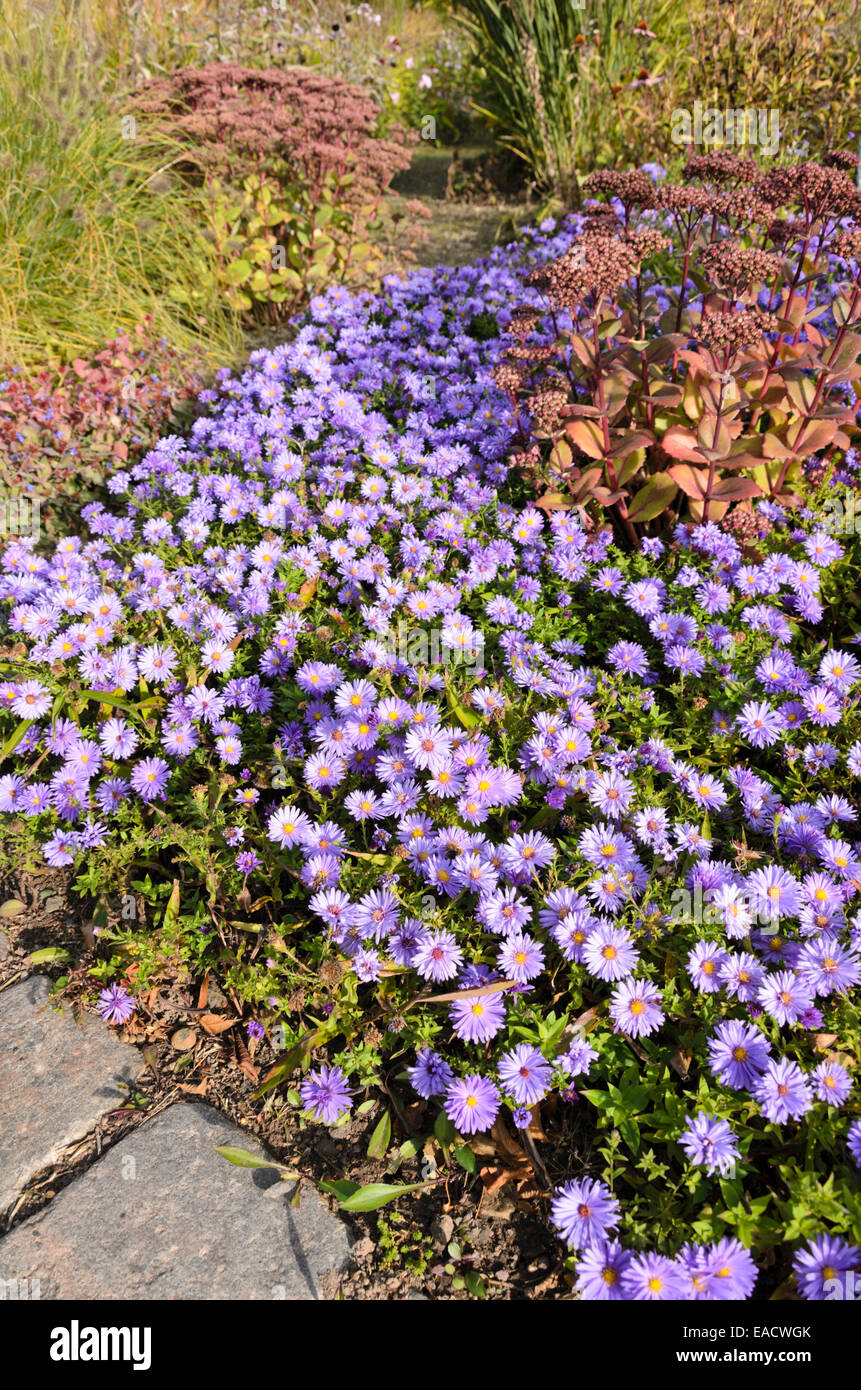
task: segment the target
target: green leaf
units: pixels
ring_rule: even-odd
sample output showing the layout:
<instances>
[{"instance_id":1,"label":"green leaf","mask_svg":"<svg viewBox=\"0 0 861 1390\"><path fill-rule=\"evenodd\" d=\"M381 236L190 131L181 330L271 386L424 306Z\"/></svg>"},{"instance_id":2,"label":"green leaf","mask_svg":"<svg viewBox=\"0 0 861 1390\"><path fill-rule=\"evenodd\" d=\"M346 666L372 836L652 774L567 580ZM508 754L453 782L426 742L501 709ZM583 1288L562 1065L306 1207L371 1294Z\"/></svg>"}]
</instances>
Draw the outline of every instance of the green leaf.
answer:
<instances>
[{"instance_id":1,"label":"green leaf","mask_svg":"<svg viewBox=\"0 0 861 1390\"><path fill-rule=\"evenodd\" d=\"M267 1168L278 1169L281 1165L258 1158L247 1150L236 1146L227 1145L225 1146L216 1146L216 1152L234 1165L245 1168Z\"/></svg>"},{"instance_id":2,"label":"green leaf","mask_svg":"<svg viewBox=\"0 0 861 1390\"><path fill-rule=\"evenodd\" d=\"M455 1158L458 1164L467 1172L471 1174L475 1174L477 1167L477 1162L476 1155L470 1147L466 1146L462 1146L455 1149Z\"/></svg>"},{"instance_id":3,"label":"green leaf","mask_svg":"<svg viewBox=\"0 0 861 1390\"><path fill-rule=\"evenodd\" d=\"M39 964L53 962L65 962L71 959L70 953L62 947L49 947L38 950L29 956L29 960L31 964Z\"/></svg>"},{"instance_id":4,"label":"green leaf","mask_svg":"<svg viewBox=\"0 0 861 1390\"><path fill-rule=\"evenodd\" d=\"M662 513L673 499L678 491L678 485L668 473L657 473L652 476L647 484L637 492L628 508L628 519L632 522L645 522L653 519Z\"/></svg>"},{"instance_id":5,"label":"green leaf","mask_svg":"<svg viewBox=\"0 0 861 1390\"><path fill-rule=\"evenodd\" d=\"M470 729L476 726L480 721L479 714L464 707L453 693L449 680L446 677L446 690L447 700L450 712L454 715L465 728Z\"/></svg>"},{"instance_id":6,"label":"green leaf","mask_svg":"<svg viewBox=\"0 0 861 1390\"><path fill-rule=\"evenodd\" d=\"M352 1195L360 1190L360 1185L349 1180L335 1180L320 1182L320 1188L325 1191L330 1193L335 1196L341 1201L349 1199Z\"/></svg>"},{"instance_id":7,"label":"green leaf","mask_svg":"<svg viewBox=\"0 0 861 1390\"><path fill-rule=\"evenodd\" d=\"M24 737L28 730L35 721L31 720L25 720L20 723L6 742L0 752L0 764L12 754Z\"/></svg>"},{"instance_id":8,"label":"green leaf","mask_svg":"<svg viewBox=\"0 0 861 1390\"><path fill-rule=\"evenodd\" d=\"M367 1149L367 1157L374 1159L383 1159L387 1152L391 1141L392 1129L390 1114L386 1111L374 1130Z\"/></svg>"},{"instance_id":9,"label":"green leaf","mask_svg":"<svg viewBox=\"0 0 861 1390\"><path fill-rule=\"evenodd\" d=\"M341 1210L365 1212L374 1210L406 1194L423 1189L428 1184L422 1183L406 1185L390 1185L379 1183L373 1183L362 1187L340 1203Z\"/></svg>"},{"instance_id":10,"label":"green leaf","mask_svg":"<svg viewBox=\"0 0 861 1390\"><path fill-rule=\"evenodd\" d=\"M434 1134L442 1146L448 1148L453 1144L455 1137L455 1129L453 1124L444 1111L440 1111L436 1118L434 1126Z\"/></svg>"}]
</instances>

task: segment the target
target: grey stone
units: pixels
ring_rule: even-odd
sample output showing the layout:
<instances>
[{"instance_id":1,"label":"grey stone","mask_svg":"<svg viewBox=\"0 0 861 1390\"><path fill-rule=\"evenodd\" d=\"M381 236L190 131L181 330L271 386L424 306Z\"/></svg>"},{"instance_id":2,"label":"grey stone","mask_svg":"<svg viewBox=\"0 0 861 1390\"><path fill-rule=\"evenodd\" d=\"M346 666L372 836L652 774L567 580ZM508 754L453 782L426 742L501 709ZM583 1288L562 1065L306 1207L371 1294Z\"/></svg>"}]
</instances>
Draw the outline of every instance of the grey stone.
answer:
<instances>
[{"instance_id":1,"label":"grey stone","mask_svg":"<svg viewBox=\"0 0 861 1390\"><path fill-rule=\"evenodd\" d=\"M139 1126L53 1199L47 1207L0 1239L0 1279L39 1278L41 1299L244 1300L315 1300L332 1294L320 1284L324 1276L341 1272L349 1258L348 1230L312 1187L303 1185L299 1207L289 1205L296 1184L283 1181L276 1170L240 1168L215 1152L216 1146L236 1145L265 1160L268 1156L252 1137L206 1106L180 1102Z\"/></svg>"},{"instance_id":2,"label":"grey stone","mask_svg":"<svg viewBox=\"0 0 861 1390\"><path fill-rule=\"evenodd\" d=\"M104 1114L122 1104L125 1094L118 1083L131 1081L143 1070L143 1061L135 1048L120 1041L100 1019L90 1015L79 1025L67 1007L60 1013L48 1000L50 988L46 977L34 976L0 993L0 1058L3 1062L0 1089L0 1213L5 1211L38 1170L55 1163L59 1151L88 1134Z\"/></svg>"}]
</instances>

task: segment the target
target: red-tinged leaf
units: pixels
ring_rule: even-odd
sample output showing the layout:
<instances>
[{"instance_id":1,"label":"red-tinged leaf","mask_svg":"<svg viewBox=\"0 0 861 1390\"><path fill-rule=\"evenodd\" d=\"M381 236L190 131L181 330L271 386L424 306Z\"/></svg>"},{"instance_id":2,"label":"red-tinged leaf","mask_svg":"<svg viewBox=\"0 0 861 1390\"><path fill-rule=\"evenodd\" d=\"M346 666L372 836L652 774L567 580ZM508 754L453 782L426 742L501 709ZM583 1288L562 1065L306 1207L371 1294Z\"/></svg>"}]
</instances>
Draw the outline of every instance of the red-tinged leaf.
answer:
<instances>
[{"instance_id":1,"label":"red-tinged leaf","mask_svg":"<svg viewBox=\"0 0 861 1390\"><path fill-rule=\"evenodd\" d=\"M704 497L707 485L708 475L707 470L695 468L689 464L683 463L673 464L667 471L688 498L700 500Z\"/></svg>"},{"instance_id":2,"label":"red-tinged leaf","mask_svg":"<svg viewBox=\"0 0 861 1390\"><path fill-rule=\"evenodd\" d=\"M680 425L673 425L665 433L660 441L661 447L670 457L684 461L701 463L703 456L697 445L697 438L691 431Z\"/></svg>"},{"instance_id":3,"label":"red-tinged leaf","mask_svg":"<svg viewBox=\"0 0 861 1390\"><path fill-rule=\"evenodd\" d=\"M655 437L650 431L642 430L635 430L627 433L611 447L609 456L613 459L622 459L635 450L641 448L647 448L655 442Z\"/></svg>"},{"instance_id":4,"label":"red-tinged leaf","mask_svg":"<svg viewBox=\"0 0 861 1390\"><path fill-rule=\"evenodd\" d=\"M567 510L572 508L574 504L572 498L557 492L548 492L536 501L535 506L540 509L550 512L561 510Z\"/></svg>"},{"instance_id":5,"label":"red-tinged leaf","mask_svg":"<svg viewBox=\"0 0 861 1390\"><path fill-rule=\"evenodd\" d=\"M596 459L604 459L604 449L602 432L594 422L584 419L576 419L567 421L565 428L566 433L573 444L589 457Z\"/></svg>"},{"instance_id":6,"label":"red-tinged leaf","mask_svg":"<svg viewBox=\"0 0 861 1390\"><path fill-rule=\"evenodd\" d=\"M585 497L592 494L593 490L600 481L603 475L603 468L590 468L584 470L575 477L569 484L574 502L579 502Z\"/></svg>"},{"instance_id":7,"label":"red-tinged leaf","mask_svg":"<svg viewBox=\"0 0 861 1390\"><path fill-rule=\"evenodd\" d=\"M651 395L641 398L647 403L666 409L673 409L681 402L683 395L682 387L668 383L656 388Z\"/></svg>"},{"instance_id":8,"label":"red-tinged leaf","mask_svg":"<svg viewBox=\"0 0 861 1390\"><path fill-rule=\"evenodd\" d=\"M589 370L595 369L595 357L594 348L580 335L573 334L570 338L570 345L581 364Z\"/></svg>"},{"instance_id":9,"label":"red-tinged leaf","mask_svg":"<svg viewBox=\"0 0 861 1390\"><path fill-rule=\"evenodd\" d=\"M658 364L666 360L676 352L683 348L688 339L684 334L669 333L650 341L645 351L645 357L648 363Z\"/></svg>"},{"instance_id":10,"label":"red-tinged leaf","mask_svg":"<svg viewBox=\"0 0 861 1390\"><path fill-rule=\"evenodd\" d=\"M641 448L631 452L616 470L616 481L619 488L624 488L627 483L634 477L645 461L646 450Z\"/></svg>"},{"instance_id":11,"label":"red-tinged leaf","mask_svg":"<svg viewBox=\"0 0 861 1390\"><path fill-rule=\"evenodd\" d=\"M713 486L712 495L724 501L740 500L762 495L762 489L756 482L751 479L743 477L731 477L718 480Z\"/></svg>"},{"instance_id":12,"label":"red-tinged leaf","mask_svg":"<svg viewBox=\"0 0 861 1390\"><path fill-rule=\"evenodd\" d=\"M647 484L635 494L628 508L628 519L634 523L652 520L663 512L674 498L678 490L678 486L674 478L667 473L657 473L652 476Z\"/></svg>"}]
</instances>

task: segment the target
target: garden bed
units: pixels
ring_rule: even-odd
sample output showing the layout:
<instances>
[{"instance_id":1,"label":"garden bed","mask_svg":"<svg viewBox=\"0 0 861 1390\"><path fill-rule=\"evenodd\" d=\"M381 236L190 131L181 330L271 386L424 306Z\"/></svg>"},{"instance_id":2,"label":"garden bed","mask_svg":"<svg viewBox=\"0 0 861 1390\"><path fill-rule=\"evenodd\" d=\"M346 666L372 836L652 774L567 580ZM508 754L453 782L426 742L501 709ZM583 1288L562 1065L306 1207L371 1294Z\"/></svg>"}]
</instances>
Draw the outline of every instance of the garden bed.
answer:
<instances>
[{"instance_id":1,"label":"garden bed","mask_svg":"<svg viewBox=\"0 0 861 1390\"><path fill-rule=\"evenodd\" d=\"M388 278L375 296L336 287L315 298L288 345L256 351L241 376L223 372L188 436L170 436L110 481L111 503L85 507L89 538L69 537L43 557L24 540L6 547L1 592L10 617L3 734L16 771L0 779L12 852L72 869L97 933L84 975L61 945L54 960L75 993L129 1033L159 1025L155 1001L163 985L219 981L238 1070L302 1124L321 1120L356 1146L322 1184L351 1213L397 1201L424 1261L425 1226L443 1191L456 1214L509 1201L539 1253L549 1220L572 1251L538 1272L540 1296L710 1298L824 1296L825 1281L857 1266L861 1216L857 1104L860 862L847 781L861 772L857 644L858 534L824 529L836 482L845 515L854 496L858 274L851 183L839 167L803 172L741 193L655 190L643 174L603 185L613 207L543 225L473 264ZM756 206L770 227L798 187L806 205L772 257L746 256L747 280L674 279L663 238L687 213L745 238ZM806 266L808 218L845 237ZM451 1277L478 1294L472 1255L462 1246ZM390 1210L376 1218L379 1249L401 1241Z\"/></svg>"}]
</instances>

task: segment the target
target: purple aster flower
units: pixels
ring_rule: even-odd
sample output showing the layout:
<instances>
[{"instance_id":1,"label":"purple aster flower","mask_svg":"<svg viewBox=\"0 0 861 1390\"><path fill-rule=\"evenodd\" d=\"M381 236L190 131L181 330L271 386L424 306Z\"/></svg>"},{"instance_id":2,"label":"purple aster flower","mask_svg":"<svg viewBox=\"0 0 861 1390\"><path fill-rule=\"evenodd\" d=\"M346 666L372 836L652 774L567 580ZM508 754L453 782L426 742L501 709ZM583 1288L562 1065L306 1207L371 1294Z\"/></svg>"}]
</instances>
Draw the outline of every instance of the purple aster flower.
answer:
<instances>
[{"instance_id":1,"label":"purple aster flower","mask_svg":"<svg viewBox=\"0 0 861 1390\"><path fill-rule=\"evenodd\" d=\"M688 955L687 969L695 988L704 993L714 993L720 990L722 982L720 975L721 969L727 957L726 951L716 943L700 941Z\"/></svg>"},{"instance_id":2,"label":"purple aster flower","mask_svg":"<svg viewBox=\"0 0 861 1390\"><path fill-rule=\"evenodd\" d=\"M532 1106L544 1097L549 1087L552 1069L538 1048L524 1043L503 1054L498 1065L498 1073L505 1092L520 1106Z\"/></svg>"},{"instance_id":3,"label":"purple aster flower","mask_svg":"<svg viewBox=\"0 0 861 1390\"><path fill-rule=\"evenodd\" d=\"M300 1095L303 1108L312 1112L315 1119L319 1122L331 1125L352 1108L352 1104L346 1078L341 1068L337 1066L322 1065L319 1070L310 1072L300 1088Z\"/></svg>"},{"instance_id":4,"label":"purple aster flower","mask_svg":"<svg viewBox=\"0 0 861 1390\"><path fill-rule=\"evenodd\" d=\"M429 1048L423 1048L418 1051L415 1065L407 1070L412 1087L425 1099L443 1093L453 1081L453 1074L449 1065L443 1058Z\"/></svg>"},{"instance_id":5,"label":"purple aster flower","mask_svg":"<svg viewBox=\"0 0 861 1390\"><path fill-rule=\"evenodd\" d=\"M236 866L240 873L246 876L261 867L261 862L254 851L248 850L240 853L236 859Z\"/></svg>"},{"instance_id":6,"label":"purple aster flower","mask_svg":"<svg viewBox=\"0 0 861 1390\"><path fill-rule=\"evenodd\" d=\"M861 1119L853 1122L847 1133L847 1143L849 1151L856 1165L861 1169Z\"/></svg>"},{"instance_id":7,"label":"purple aster flower","mask_svg":"<svg viewBox=\"0 0 861 1390\"><path fill-rule=\"evenodd\" d=\"M619 1204L608 1187L602 1182L586 1178L578 1181L571 1181L556 1189L555 1195L551 1205L551 1218L554 1225L568 1245L577 1249L581 1249L603 1239L606 1233L618 1225Z\"/></svg>"},{"instance_id":8,"label":"purple aster flower","mask_svg":"<svg viewBox=\"0 0 861 1390\"><path fill-rule=\"evenodd\" d=\"M499 1092L490 1080L475 1074L471 1074L453 1081L446 1087L445 1112L458 1131L463 1134L469 1135L485 1131L491 1127L499 1109Z\"/></svg>"},{"instance_id":9,"label":"purple aster flower","mask_svg":"<svg viewBox=\"0 0 861 1390\"><path fill-rule=\"evenodd\" d=\"M418 947L411 962L414 967L423 978L437 982L454 978L463 963L463 954L452 933L442 930L427 934Z\"/></svg>"},{"instance_id":10,"label":"purple aster flower","mask_svg":"<svg viewBox=\"0 0 861 1390\"><path fill-rule=\"evenodd\" d=\"M646 1252L633 1256L625 1269L622 1279L622 1291L625 1299L639 1301L663 1301L684 1299L687 1292L687 1282L684 1271L673 1261L655 1252Z\"/></svg>"},{"instance_id":11,"label":"purple aster flower","mask_svg":"<svg viewBox=\"0 0 861 1390\"><path fill-rule=\"evenodd\" d=\"M843 1105L852 1088L852 1080L846 1069L837 1062L823 1061L812 1072L811 1079L817 1098L837 1108Z\"/></svg>"},{"instance_id":12,"label":"purple aster flower","mask_svg":"<svg viewBox=\"0 0 861 1390\"><path fill-rule=\"evenodd\" d=\"M532 1121L532 1111L523 1107L518 1107L512 1113L512 1119L515 1125L519 1129L526 1129Z\"/></svg>"},{"instance_id":13,"label":"purple aster flower","mask_svg":"<svg viewBox=\"0 0 861 1390\"><path fill-rule=\"evenodd\" d=\"M815 685L802 694L802 702L809 719L815 724L822 726L829 726L839 723L841 718L841 701L826 685Z\"/></svg>"},{"instance_id":14,"label":"purple aster flower","mask_svg":"<svg viewBox=\"0 0 861 1390\"><path fill-rule=\"evenodd\" d=\"M725 1237L713 1245L703 1248L687 1266L687 1271L696 1290L698 1297L723 1301L743 1301L751 1296L758 1274L757 1268L749 1251L734 1237Z\"/></svg>"},{"instance_id":15,"label":"purple aster flower","mask_svg":"<svg viewBox=\"0 0 861 1390\"><path fill-rule=\"evenodd\" d=\"M800 1067L794 1062L786 1059L768 1061L761 1076L751 1088L752 1093L759 1102L763 1113L769 1121L780 1124L790 1119L798 1120L811 1108L813 1101L810 1086Z\"/></svg>"},{"instance_id":16,"label":"purple aster flower","mask_svg":"<svg viewBox=\"0 0 861 1390\"><path fill-rule=\"evenodd\" d=\"M154 757L138 762L132 770L130 780L131 786L146 804L160 798L164 799L166 786L171 774L169 766L162 758Z\"/></svg>"},{"instance_id":17,"label":"purple aster flower","mask_svg":"<svg viewBox=\"0 0 861 1390\"><path fill-rule=\"evenodd\" d=\"M736 722L736 727L754 748L762 748L775 743L783 730L784 722L781 714L766 702L752 702L745 704Z\"/></svg>"},{"instance_id":18,"label":"purple aster flower","mask_svg":"<svg viewBox=\"0 0 861 1390\"><path fill-rule=\"evenodd\" d=\"M579 1039L575 1038L568 1047L567 1051L557 1059L557 1064L563 1071L572 1076L588 1073L592 1063L596 1060L599 1054L585 1039Z\"/></svg>"},{"instance_id":19,"label":"purple aster flower","mask_svg":"<svg viewBox=\"0 0 861 1390\"><path fill-rule=\"evenodd\" d=\"M501 993L497 991L480 996L454 1001L449 1014L457 1036L466 1041L473 1042L487 1042L499 1032L505 1022L506 1012Z\"/></svg>"},{"instance_id":20,"label":"purple aster flower","mask_svg":"<svg viewBox=\"0 0 861 1390\"><path fill-rule=\"evenodd\" d=\"M768 1062L770 1049L767 1040L755 1026L735 1020L726 1020L718 1024L714 1035L708 1042L711 1073L723 1084L737 1090L751 1088L757 1081Z\"/></svg>"},{"instance_id":21,"label":"purple aster flower","mask_svg":"<svg viewBox=\"0 0 861 1390\"><path fill-rule=\"evenodd\" d=\"M861 1260L861 1253L858 1248L831 1234L824 1233L811 1239L796 1254L793 1264L793 1271L801 1296L807 1301L821 1301L838 1297L845 1297L847 1293L845 1276L848 1271L857 1269Z\"/></svg>"},{"instance_id":22,"label":"purple aster flower","mask_svg":"<svg viewBox=\"0 0 861 1390\"><path fill-rule=\"evenodd\" d=\"M103 989L100 993L96 1010L105 1022L116 1024L125 1024L136 1011L136 1004L133 997L123 985L114 984Z\"/></svg>"},{"instance_id":23,"label":"purple aster flower","mask_svg":"<svg viewBox=\"0 0 861 1390\"><path fill-rule=\"evenodd\" d=\"M262 1024L257 1020L252 1020L247 1023L246 1030L247 1036L252 1039L258 1039L265 1037L265 1030Z\"/></svg>"},{"instance_id":24,"label":"purple aster flower","mask_svg":"<svg viewBox=\"0 0 861 1390\"><path fill-rule=\"evenodd\" d=\"M805 984L791 971L781 971L776 973L767 975L759 990L757 998L759 1003L780 1025L793 1024L798 1021L805 1011L813 1006L813 1000Z\"/></svg>"},{"instance_id":25,"label":"purple aster flower","mask_svg":"<svg viewBox=\"0 0 861 1390\"><path fill-rule=\"evenodd\" d=\"M57 867L63 867L72 863L80 845L76 833L57 831L42 847L43 857L50 866Z\"/></svg>"},{"instance_id":26,"label":"purple aster flower","mask_svg":"<svg viewBox=\"0 0 861 1390\"><path fill-rule=\"evenodd\" d=\"M662 995L649 981L628 979L619 984L613 993L610 1004L610 1013L614 1021L614 1031L628 1033L635 1037L648 1036L664 1023L665 1016L660 1007Z\"/></svg>"},{"instance_id":27,"label":"purple aster flower","mask_svg":"<svg viewBox=\"0 0 861 1390\"><path fill-rule=\"evenodd\" d=\"M718 1171L723 1175L729 1172L740 1153L737 1144L737 1137L727 1122L708 1115L701 1109L694 1118L688 1118L686 1122L687 1127L678 1141L685 1150L691 1163L704 1166L709 1174Z\"/></svg>"},{"instance_id":28,"label":"purple aster flower","mask_svg":"<svg viewBox=\"0 0 861 1390\"><path fill-rule=\"evenodd\" d=\"M631 974L639 959L639 954L629 933L625 930L610 924L602 924L591 933L584 946L583 960L590 973L605 981L618 981Z\"/></svg>"},{"instance_id":29,"label":"purple aster flower","mask_svg":"<svg viewBox=\"0 0 861 1390\"><path fill-rule=\"evenodd\" d=\"M576 1264L577 1283L576 1288L581 1301L619 1301L625 1298L622 1286L622 1280L632 1258L631 1253L623 1249L618 1241L597 1241L586 1249Z\"/></svg>"},{"instance_id":30,"label":"purple aster flower","mask_svg":"<svg viewBox=\"0 0 861 1390\"><path fill-rule=\"evenodd\" d=\"M520 983L526 983L541 973L544 966L544 955L542 947L529 934L517 932L506 937L499 951L499 964L507 978L513 979Z\"/></svg>"}]
</instances>

